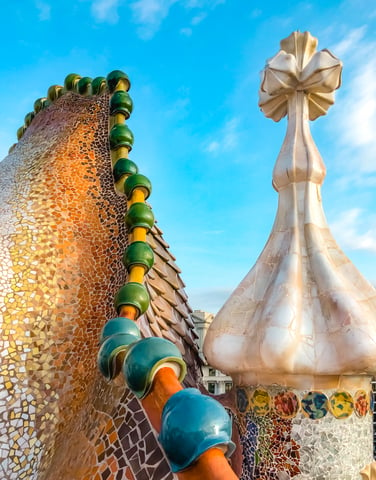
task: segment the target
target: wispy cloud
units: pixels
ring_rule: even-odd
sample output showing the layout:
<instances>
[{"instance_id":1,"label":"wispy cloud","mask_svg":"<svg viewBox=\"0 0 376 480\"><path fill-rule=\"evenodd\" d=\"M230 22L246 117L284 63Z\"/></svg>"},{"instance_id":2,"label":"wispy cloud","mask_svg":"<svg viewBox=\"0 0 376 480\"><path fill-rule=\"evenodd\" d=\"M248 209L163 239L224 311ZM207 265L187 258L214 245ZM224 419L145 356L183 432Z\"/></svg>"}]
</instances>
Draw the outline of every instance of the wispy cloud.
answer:
<instances>
[{"instance_id":1,"label":"wispy cloud","mask_svg":"<svg viewBox=\"0 0 376 480\"><path fill-rule=\"evenodd\" d=\"M167 18L171 9L175 4L186 10L194 12L189 24L179 29L180 33L188 37L192 35L194 27L200 24L207 16L209 11L217 7L217 5L224 3L225 0L139 0L135 0L130 5L133 15L133 20L138 26L138 33L141 38L147 40L153 37L161 27L163 21Z\"/></svg>"},{"instance_id":2,"label":"wispy cloud","mask_svg":"<svg viewBox=\"0 0 376 480\"><path fill-rule=\"evenodd\" d=\"M201 23L207 16L207 13L205 12L200 12L200 13L196 15L192 18L191 23L193 25L197 25Z\"/></svg>"},{"instance_id":3,"label":"wispy cloud","mask_svg":"<svg viewBox=\"0 0 376 480\"><path fill-rule=\"evenodd\" d=\"M153 37L160 27L161 23L168 15L170 8L179 0L137 0L130 5L133 12L133 17L135 22L140 25L138 32L142 39L149 39Z\"/></svg>"},{"instance_id":4,"label":"wispy cloud","mask_svg":"<svg viewBox=\"0 0 376 480\"><path fill-rule=\"evenodd\" d=\"M205 235L220 235L224 233L224 230L209 230L207 231L203 231L202 234Z\"/></svg>"},{"instance_id":5,"label":"wispy cloud","mask_svg":"<svg viewBox=\"0 0 376 480\"><path fill-rule=\"evenodd\" d=\"M219 141L213 140L206 146L205 151L209 152L210 153L217 152L220 148L221 145Z\"/></svg>"},{"instance_id":6,"label":"wispy cloud","mask_svg":"<svg viewBox=\"0 0 376 480\"><path fill-rule=\"evenodd\" d=\"M182 28L180 29L180 33L185 36L189 37L191 36L193 32L192 28L188 27L184 28Z\"/></svg>"},{"instance_id":7,"label":"wispy cloud","mask_svg":"<svg viewBox=\"0 0 376 480\"><path fill-rule=\"evenodd\" d=\"M226 122L226 123L222 129L216 134L214 139L207 141L204 149L206 152L215 154L221 152L225 151L229 151L234 148L238 145L239 134L238 130L239 122L239 118L233 118Z\"/></svg>"},{"instance_id":8,"label":"wispy cloud","mask_svg":"<svg viewBox=\"0 0 376 480\"><path fill-rule=\"evenodd\" d=\"M44 2L41 0L37 0L35 5L39 12L38 17L40 21L45 21L50 20L51 16L51 7L48 3Z\"/></svg>"},{"instance_id":9,"label":"wispy cloud","mask_svg":"<svg viewBox=\"0 0 376 480\"><path fill-rule=\"evenodd\" d=\"M333 51L337 57L342 57L346 55L364 38L367 29L366 26L363 26L358 28L351 30L346 37L332 47Z\"/></svg>"},{"instance_id":10,"label":"wispy cloud","mask_svg":"<svg viewBox=\"0 0 376 480\"><path fill-rule=\"evenodd\" d=\"M376 151L376 102L376 84L374 80L376 76L376 60L374 53L376 46L376 42L365 38L366 28L362 27L349 32L346 38L332 48L334 53L344 59L347 72L347 77L351 79L343 88L341 101L337 104L333 114L332 128L339 143L341 163L354 169L354 159L356 155L356 168L360 174L369 174L376 171L375 151Z\"/></svg>"},{"instance_id":11,"label":"wispy cloud","mask_svg":"<svg viewBox=\"0 0 376 480\"><path fill-rule=\"evenodd\" d=\"M359 208L353 208L339 214L338 218L335 222L331 224L331 229L340 246L353 250L360 250L376 254L376 217L372 217L370 214Z\"/></svg>"},{"instance_id":12,"label":"wispy cloud","mask_svg":"<svg viewBox=\"0 0 376 480\"><path fill-rule=\"evenodd\" d=\"M180 33L185 36L190 37L193 33L193 28L200 24L207 16L207 12L203 11L202 11L195 15L193 16L190 22L190 26L188 27L182 28L180 29Z\"/></svg>"},{"instance_id":13,"label":"wispy cloud","mask_svg":"<svg viewBox=\"0 0 376 480\"><path fill-rule=\"evenodd\" d=\"M166 109L165 114L166 117L170 117L177 121L185 118L189 114L190 100L188 94L183 94L186 93L182 91L183 96L176 99L176 101Z\"/></svg>"},{"instance_id":14,"label":"wispy cloud","mask_svg":"<svg viewBox=\"0 0 376 480\"><path fill-rule=\"evenodd\" d=\"M99 22L105 22L113 24L118 22L119 19L118 10L117 10L121 0L94 0L91 7L91 12L95 19Z\"/></svg>"},{"instance_id":15,"label":"wispy cloud","mask_svg":"<svg viewBox=\"0 0 376 480\"><path fill-rule=\"evenodd\" d=\"M375 135L376 123L376 84L374 80L376 75L376 60L373 59L359 69L351 82L351 90L342 101L340 109L345 115L341 116L342 119L338 125L344 134L344 141L346 145L357 148L360 147L376 147L376 139ZM372 165L368 165L367 160L362 166L367 170L374 170L376 166L373 158Z\"/></svg>"},{"instance_id":16,"label":"wispy cloud","mask_svg":"<svg viewBox=\"0 0 376 480\"><path fill-rule=\"evenodd\" d=\"M253 18L257 18L261 16L262 14L262 10L258 8L255 8L251 13L251 17Z\"/></svg>"}]
</instances>

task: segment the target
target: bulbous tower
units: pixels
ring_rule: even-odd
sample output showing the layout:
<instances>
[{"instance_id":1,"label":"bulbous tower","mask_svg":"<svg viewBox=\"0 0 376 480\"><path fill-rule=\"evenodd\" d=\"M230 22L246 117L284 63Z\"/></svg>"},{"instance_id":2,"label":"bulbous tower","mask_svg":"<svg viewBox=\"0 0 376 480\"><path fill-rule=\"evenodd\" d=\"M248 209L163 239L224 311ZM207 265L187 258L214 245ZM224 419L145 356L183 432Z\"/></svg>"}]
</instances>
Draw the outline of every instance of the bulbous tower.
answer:
<instances>
[{"instance_id":1,"label":"bulbous tower","mask_svg":"<svg viewBox=\"0 0 376 480\"><path fill-rule=\"evenodd\" d=\"M317 40L308 33L295 32L281 42L281 49L266 65L262 77L259 105L266 116L276 121L288 116L287 133L273 172L273 185L279 196L278 212L269 239L255 265L242 281L216 316L207 334L204 351L209 363L232 377L236 386L238 419L241 427L244 456L242 479L252 479L359 479L360 472L372 459L372 428L370 380L376 369L376 292L339 248L329 230L322 207L320 188L326 173L323 161L310 133L309 122L325 114L334 101L334 91L340 86L342 64L329 50L316 51Z\"/></svg>"}]
</instances>

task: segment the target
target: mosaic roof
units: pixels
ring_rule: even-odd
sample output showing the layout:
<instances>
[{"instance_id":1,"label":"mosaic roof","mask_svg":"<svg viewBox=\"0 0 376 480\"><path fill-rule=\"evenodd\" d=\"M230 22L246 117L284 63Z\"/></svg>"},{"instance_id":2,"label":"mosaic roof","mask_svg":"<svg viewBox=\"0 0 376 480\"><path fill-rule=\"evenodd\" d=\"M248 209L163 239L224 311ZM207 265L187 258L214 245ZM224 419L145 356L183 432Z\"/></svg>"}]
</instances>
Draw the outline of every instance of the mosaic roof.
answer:
<instances>
[{"instance_id":1,"label":"mosaic roof","mask_svg":"<svg viewBox=\"0 0 376 480\"><path fill-rule=\"evenodd\" d=\"M50 101L38 101L38 114L28 115L27 128L21 127L20 140L0 165L0 281L1 361L0 427L2 436L0 477L4 479L48 479L53 477L69 480L73 478L103 480L146 478L158 480L174 478L138 400L129 391L121 378L109 385L97 370L96 361L100 331L107 320L115 316L113 301L116 292L126 280L126 271L121 261L128 239L124 218L126 211L126 198L115 191L108 138L109 124L109 93L99 86L96 95L88 94L88 83L85 79L78 92L62 92L61 87L49 90ZM200 367L195 333L180 272L159 227L155 225L148 237L155 254L155 263L145 282L151 298L151 306L138 321L143 336L160 336L172 340L179 348L188 366L187 386L197 386Z\"/></svg>"}]
</instances>

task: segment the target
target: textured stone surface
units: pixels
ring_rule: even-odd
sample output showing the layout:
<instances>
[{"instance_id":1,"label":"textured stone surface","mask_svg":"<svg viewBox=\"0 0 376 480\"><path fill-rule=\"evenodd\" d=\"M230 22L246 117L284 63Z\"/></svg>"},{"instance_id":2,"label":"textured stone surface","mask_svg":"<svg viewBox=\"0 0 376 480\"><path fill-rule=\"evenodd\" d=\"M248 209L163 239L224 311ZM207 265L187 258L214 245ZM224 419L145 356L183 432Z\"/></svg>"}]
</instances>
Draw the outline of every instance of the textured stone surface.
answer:
<instances>
[{"instance_id":1,"label":"textured stone surface","mask_svg":"<svg viewBox=\"0 0 376 480\"><path fill-rule=\"evenodd\" d=\"M205 339L204 351L209 363L232 377L237 384L255 385L275 383L305 388L313 383L319 388L332 380L335 385L340 375L361 375L375 372L376 358L376 290L360 273L337 245L327 225L321 202L321 185L325 176L325 166L310 133L309 119L324 113L333 101L333 92L340 84L341 62L326 50L315 52L317 41L307 33L295 32L281 43L282 50L266 64L261 87L260 105L266 114L277 120L288 112L287 133L273 172L273 184L279 195L278 209L270 237L255 265L242 281L216 316Z\"/></svg>"},{"instance_id":2,"label":"textured stone surface","mask_svg":"<svg viewBox=\"0 0 376 480\"><path fill-rule=\"evenodd\" d=\"M37 115L21 140L0 166L0 323L1 327L0 422L1 449L0 476L4 480L60 478L66 480L173 479L170 469L139 403L120 380L108 385L97 371L96 358L100 331L106 321L115 315L112 304L116 291L127 279L121 259L128 240L124 220L127 200L114 192L108 141L108 94L87 98L69 92ZM199 365L195 334L189 316L190 310L177 267L159 228L155 227L149 238L155 253L156 262L146 281L152 300L150 309L138 322L144 336L161 335L177 344L188 364L187 385L196 386Z\"/></svg>"},{"instance_id":3,"label":"textured stone surface","mask_svg":"<svg viewBox=\"0 0 376 480\"><path fill-rule=\"evenodd\" d=\"M376 371L376 290L369 284L337 245L327 225L321 202L321 186L326 173L324 163L311 136L309 122L324 114L333 103L334 90L341 85L341 62L327 50L316 52L317 40L308 33L295 32L281 42L281 50L267 62L262 78L259 104L265 115L276 121L288 115L287 133L273 172L273 185L279 196L278 210L270 236L257 262L235 290L214 319L205 338L204 351L209 364L231 376L237 386L237 418L243 446L243 480L286 480L291 477L307 480L359 480L360 472L372 459L372 415L362 415L365 397L359 391L369 391L371 377ZM272 390L277 388L290 390L290 395L271 403Z\"/></svg>"}]
</instances>

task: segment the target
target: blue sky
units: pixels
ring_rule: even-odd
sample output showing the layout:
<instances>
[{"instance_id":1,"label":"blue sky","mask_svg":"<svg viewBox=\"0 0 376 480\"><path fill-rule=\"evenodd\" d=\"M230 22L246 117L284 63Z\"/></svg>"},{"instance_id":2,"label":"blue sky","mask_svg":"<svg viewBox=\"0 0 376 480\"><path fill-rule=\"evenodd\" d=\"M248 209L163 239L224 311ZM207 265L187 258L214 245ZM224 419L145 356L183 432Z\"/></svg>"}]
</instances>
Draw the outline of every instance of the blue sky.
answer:
<instances>
[{"instance_id":1,"label":"blue sky","mask_svg":"<svg viewBox=\"0 0 376 480\"><path fill-rule=\"evenodd\" d=\"M62 84L67 73L76 72L83 76L104 76L113 69L126 70L132 81L131 93L135 106L129 125L136 138L131 157L151 180L154 188L150 203L180 268L193 308L216 312L257 259L268 237L275 215L277 196L271 186L272 169L284 137L286 119L277 124L263 116L258 107L259 74L268 58L278 52L280 40L295 30L308 30L319 39L319 48L329 48L344 61L343 84L329 113L312 123L312 133L326 164L328 173L323 190L324 209L336 240L367 278L375 284L376 235L376 4L369 0L315 1L310 2L243 0L83 0L72 2L56 0L20 0L16 2L4 2L0 24L1 79L0 100L0 159L5 156L26 113L31 110L35 99L45 95L50 84Z\"/></svg>"}]
</instances>

